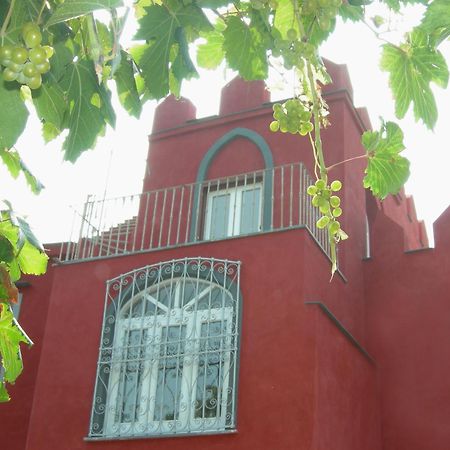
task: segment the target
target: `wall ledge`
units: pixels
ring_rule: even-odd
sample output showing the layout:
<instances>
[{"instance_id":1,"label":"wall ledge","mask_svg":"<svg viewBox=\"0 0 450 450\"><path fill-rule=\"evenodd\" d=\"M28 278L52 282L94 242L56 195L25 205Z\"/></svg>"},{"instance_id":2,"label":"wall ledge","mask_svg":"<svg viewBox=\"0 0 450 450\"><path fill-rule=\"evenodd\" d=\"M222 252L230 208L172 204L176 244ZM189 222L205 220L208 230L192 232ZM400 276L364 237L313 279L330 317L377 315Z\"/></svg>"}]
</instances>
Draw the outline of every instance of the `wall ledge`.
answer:
<instances>
[{"instance_id":1,"label":"wall ledge","mask_svg":"<svg viewBox=\"0 0 450 450\"><path fill-rule=\"evenodd\" d=\"M309 301L304 303L307 305L313 305L318 306L338 329L368 360L371 364L376 365L376 361L358 341L354 337L344 326L331 311L323 302L315 301Z\"/></svg>"}]
</instances>

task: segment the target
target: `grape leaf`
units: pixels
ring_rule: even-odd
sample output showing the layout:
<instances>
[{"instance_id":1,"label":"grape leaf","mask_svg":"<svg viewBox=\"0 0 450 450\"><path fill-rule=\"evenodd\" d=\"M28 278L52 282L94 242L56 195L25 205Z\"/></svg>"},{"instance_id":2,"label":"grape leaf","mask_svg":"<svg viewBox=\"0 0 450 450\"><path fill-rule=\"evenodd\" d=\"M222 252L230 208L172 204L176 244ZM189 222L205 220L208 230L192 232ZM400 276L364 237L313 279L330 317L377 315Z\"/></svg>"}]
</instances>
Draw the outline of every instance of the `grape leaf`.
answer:
<instances>
[{"instance_id":1,"label":"grape leaf","mask_svg":"<svg viewBox=\"0 0 450 450\"><path fill-rule=\"evenodd\" d=\"M183 28L177 28L175 35L175 39L178 45L176 48L177 49L176 56L171 66L171 70L174 76L180 83L185 79L198 78L198 73L190 57L189 53L189 49L185 34Z\"/></svg>"},{"instance_id":2,"label":"grape leaf","mask_svg":"<svg viewBox=\"0 0 450 450\"><path fill-rule=\"evenodd\" d=\"M401 6L409 4L425 4L429 1L427 0L384 0L384 3L395 12L399 12L401 7Z\"/></svg>"},{"instance_id":3,"label":"grape leaf","mask_svg":"<svg viewBox=\"0 0 450 450\"><path fill-rule=\"evenodd\" d=\"M149 94L153 98L159 99L167 95L169 91L169 72L170 50L173 41L170 42L159 40L147 46L140 59L137 60L142 70L143 77Z\"/></svg>"},{"instance_id":4,"label":"grape leaf","mask_svg":"<svg viewBox=\"0 0 450 450\"><path fill-rule=\"evenodd\" d=\"M450 36L450 2L447 0L434 0L427 8L422 22L420 27L427 31L428 33L433 34L438 44L440 43Z\"/></svg>"},{"instance_id":5,"label":"grape leaf","mask_svg":"<svg viewBox=\"0 0 450 450\"><path fill-rule=\"evenodd\" d=\"M164 97L169 91L169 70L170 50L173 44L175 31L177 24L176 20L165 7L154 5L146 9L147 13L140 21L140 27L135 38L138 39L155 40L145 47L144 51L139 53L136 57L141 68L143 77L149 94L154 98L158 99Z\"/></svg>"},{"instance_id":6,"label":"grape leaf","mask_svg":"<svg viewBox=\"0 0 450 450\"><path fill-rule=\"evenodd\" d=\"M324 30L319 26L319 23L315 15L309 15L303 17L303 22L305 29L310 29L309 42L317 46L326 41L333 32L335 28L336 24L336 18L331 18L329 28Z\"/></svg>"},{"instance_id":7,"label":"grape leaf","mask_svg":"<svg viewBox=\"0 0 450 450\"><path fill-rule=\"evenodd\" d=\"M206 8L215 9L226 6L231 3L233 3L228 0L197 0L197 5L202 8Z\"/></svg>"},{"instance_id":8,"label":"grape leaf","mask_svg":"<svg viewBox=\"0 0 450 450\"><path fill-rule=\"evenodd\" d=\"M14 261L15 256L12 248L12 256L9 262L1 263L0 266L0 298L9 302L17 303L18 298L19 294L18 290L13 281L10 275L9 267ZM9 242L6 237L4 241Z\"/></svg>"},{"instance_id":9,"label":"grape leaf","mask_svg":"<svg viewBox=\"0 0 450 450\"><path fill-rule=\"evenodd\" d=\"M403 118L412 103L416 121L421 119L428 128L433 128L437 119L437 109L435 99L430 87L431 81L442 87L447 87L449 73L445 60L440 52L434 49L430 44L423 41L423 34L418 33L412 35L410 41L400 48L390 44L384 44L380 67L385 71L389 71L389 82L395 99L395 110L397 118Z\"/></svg>"},{"instance_id":10,"label":"grape leaf","mask_svg":"<svg viewBox=\"0 0 450 450\"><path fill-rule=\"evenodd\" d=\"M14 146L17 140L25 128L28 116L28 111L20 96L20 92L16 82L5 83L0 76L0 149L8 149Z\"/></svg>"},{"instance_id":11,"label":"grape leaf","mask_svg":"<svg viewBox=\"0 0 450 450\"><path fill-rule=\"evenodd\" d=\"M14 259L14 249L12 245L8 239L4 236L0 235L0 262L4 262L9 263Z\"/></svg>"},{"instance_id":12,"label":"grape leaf","mask_svg":"<svg viewBox=\"0 0 450 450\"><path fill-rule=\"evenodd\" d=\"M6 165L10 173L13 178L17 178L21 172L23 173L27 182L33 193L38 194L44 187L42 183L33 175L21 158L19 154L16 150L12 149L8 150L0 148L0 157L5 165Z\"/></svg>"},{"instance_id":13,"label":"grape leaf","mask_svg":"<svg viewBox=\"0 0 450 450\"><path fill-rule=\"evenodd\" d=\"M14 280L20 278L20 270L24 273L37 275L45 273L48 257L45 253L42 245L34 234L26 221L20 217L16 217L12 211L2 211L0 225L0 235L7 239L13 245L15 256L14 260L8 262L11 276Z\"/></svg>"},{"instance_id":14,"label":"grape leaf","mask_svg":"<svg viewBox=\"0 0 450 450\"><path fill-rule=\"evenodd\" d=\"M6 402L10 400L10 398L5 386L5 382L4 381L0 381L0 403ZM1 376L0 378L2 378Z\"/></svg>"},{"instance_id":15,"label":"grape leaf","mask_svg":"<svg viewBox=\"0 0 450 450\"><path fill-rule=\"evenodd\" d=\"M263 79L267 77L268 67L266 53L266 48L263 42L263 38L257 29L244 23L240 18L233 16L227 20L227 27L224 32L224 48L228 64L233 69L237 70L242 78L248 80Z\"/></svg>"},{"instance_id":16,"label":"grape leaf","mask_svg":"<svg viewBox=\"0 0 450 450\"><path fill-rule=\"evenodd\" d=\"M134 117L139 118L142 108L141 102L138 93L134 76L133 62L125 51L121 51L121 61L119 66L114 75L114 79L116 83L119 99L122 105L127 112Z\"/></svg>"},{"instance_id":17,"label":"grape leaf","mask_svg":"<svg viewBox=\"0 0 450 450\"><path fill-rule=\"evenodd\" d=\"M59 42L54 45L54 54L51 59L51 67L49 73L46 74L46 78L40 89L33 93L33 102L38 116L42 123L42 131L45 141L48 142L60 135L63 129L67 126L65 122L67 113L69 108L66 92L62 89L60 81L66 76L67 69L73 63L75 55L74 54L73 41L69 40L64 42Z\"/></svg>"},{"instance_id":18,"label":"grape leaf","mask_svg":"<svg viewBox=\"0 0 450 450\"><path fill-rule=\"evenodd\" d=\"M64 92L51 74L49 74L39 90L33 93L33 103L36 109L36 111L43 125L43 133L47 142L50 137L54 138L62 132L64 116L67 107L67 103ZM52 125L52 134L45 135L44 131L44 127L47 123L47 129Z\"/></svg>"},{"instance_id":19,"label":"grape leaf","mask_svg":"<svg viewBox=\"0 0 450 450\"><path fill-rule=\"evenodd\" d=\"M11 309L7 303L0 303L0 352L4 369L4 380L10 383L13 383L22 371L23 367L19 343L23 342L29 345L33 344L30 338L27 336L13 316Z\"/></svg>"},{"instance_id":20,"label":"grape leaf","mask_svg":"<svg viewBox=\"0 0 450 450\"><path fill-rule=\"evenodd\" d=\"M99 85L92 62L84 59L81 59L69 65L63 78L60 83L62 87L67 93L69 105L68 125L69 133L63 145L65 152L64 159L74 162L82 152L93 147L95 143L97 136L103 133L106 123L114 126L115 115L110 102L110 97L103 86Z\"/></svg>"},{"instance_id":21,"label":"grape leaf","mask_svg":"<svg viewBox=\"0 0 450 450\"><path fill-rule=\"evenodd\" d=\"M8 239L13 246L17 250L15 251L19 250L23 244L24 238L20 234L20 228L12 222L16 222L15 218L11 216L13 212L9 211L1 211L0 230L0 235Z\"/></svg>"},{"instance_id":22,"label":"grape leaf","mask_svg":"<svg viewBox=\"0 0 450 450\"><path fill-rule=\"evenodd\" d=\"M223 60L225 56L223 48L223 44L224 40L223 35L223 31L225 30L226 26L223 20L219 19L214 25L214 29L207 32L200 33L200 36L207 41L206 42L197 46L197 64L201 67L208 69L214 69L218 67Z\"/></svg>"},{"instance_id":23,"label":"grape leaf","mask_svg":"<svg viewBox=\"0 0 450 450\"><path fill-rule=\"evenodd\" d=\"M348 0L348 3L353 6L357 6L368 5L372 3L374 1L372 0ZM385 0L385 2L394 1L399 1L397 0Z\"/></svg>"},{"instance_id":24,"label":"grape leaf","mask_svg":"<svg viewBox=\"0 0 450 450\"><path fill-rule=\"evenodd\" d=\"M17 257L17 261L20 269L22 273L36 275L41 275L45 273L47 267L48 257L45 253L34 246L26 239L25 242Z\"/></svg>"},{"instance_id":25,"label":"grape leaf","mask_svg":"<svg viewBox=\"0 0 450 450\"><path fill-rule=\"evenodd\" d=\"M16 217L17 223L20 231L24 237L30 244L38 249L43 252L44 251L44 247L34 234L29 225L24 219L20 217Z\"/></svg>"},{"instance_id":26,"label":"grape leaf","mask_svg":"<svg viewBox=\"0 0 450 450\"><path fill-rule=\"evenodd\" d=\"M407 180L409 176L409 161L399 154L404 150L403 137L403 133L398 125L392 122L386 122L382 126L380 131L366 131L362 137L362 143L367 151L368 159L368 165L365 171L366 175L363 181L364 188L370 188L374 196L383 199L389 194L396 194L401 188Z\"/></svg>"},{"instance_id":27,"label":"grape leaf","mask_svg":"<svg viewBox=\"0 0 450 450\"><path fill-rule=\"evenodd\" d=\"M180 3L169 2L163 6L154 5L144 10L148 13L139 20L140 27L134 38L139 39L144 39L150 43L140 52L137 60L141 68L147 89L151 97L159 99L165 96L169 91L169 79L170 63L176 59L171 52L172 48L177 45L176 30L181 27L196 32L209 30L211 26L200 8L194 5L184 6ZM192 67L184 71L181 65L175 66L178 71L176 77L179 81L192 75ZM172 6L171 10L167 6Z\"/></svg>"},{"instance_id":28,"label":"grape leaf","mask_svg":"<svg viewBox=\"0 0 450 450\"><path fill-rule=\"evenodd\" d=\"M286 39L288 29L294 29L298 34L298 23L295 16L294 11L294 2L291 0L281 0L278 2L278 6L275 13L274 22L274 28L280 32L282 38Z\"/></svg>"},{"instance_id":29,"label":"grape leaf","mask_svg":"<svg viewBox=\"0 0 450 450\"><path fill-rule=\"evenodd\" d=\"M354 6L347 3L343 2L340 7L339 10L339 15L343 18L344 22L349 20L355 22L360 21L364 19L364 7L362 6Z\"/></svg>"},{"instance_id":30,"label":"grape leaf","mask_svg":"<svg viewBox=\"0 0 450 450\"><path fill-rule=\"evenodd\" d=\"M110 9L119 7L123 5L122 0L66 0L58 6L55 11L50 17L46 23L46 27L49 27L55 24L71 19L88 14L94 11L102 9Z\"/></svg>"}]
</instances>

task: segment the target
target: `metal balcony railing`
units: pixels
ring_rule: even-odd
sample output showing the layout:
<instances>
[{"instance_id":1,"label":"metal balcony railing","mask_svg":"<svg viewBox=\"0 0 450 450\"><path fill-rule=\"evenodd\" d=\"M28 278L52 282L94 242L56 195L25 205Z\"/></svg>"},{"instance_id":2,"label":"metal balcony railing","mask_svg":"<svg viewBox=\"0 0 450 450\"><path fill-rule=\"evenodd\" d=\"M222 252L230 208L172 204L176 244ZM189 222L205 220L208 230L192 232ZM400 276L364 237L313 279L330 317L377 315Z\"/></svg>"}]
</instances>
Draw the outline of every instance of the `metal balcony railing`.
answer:
<instances>
[{"instance_id":1,"label":"metal balcony railing","mask_svg":"<svg viewBox=\"0 0 450 450\"><path fill-rule=\"evenodd\" d=\"M199 242L229 239L244 235L306 227L328 257L330 253L327 231L316 228L319 211L311 206L311 200L305 190L313 182L302 163L295 163L214 180L166 188L129 196L102 200L88 199L81 211L75 209L71 238L61 246L60 262L75 261L170 248Z\"/></svg>"}]
</instances>

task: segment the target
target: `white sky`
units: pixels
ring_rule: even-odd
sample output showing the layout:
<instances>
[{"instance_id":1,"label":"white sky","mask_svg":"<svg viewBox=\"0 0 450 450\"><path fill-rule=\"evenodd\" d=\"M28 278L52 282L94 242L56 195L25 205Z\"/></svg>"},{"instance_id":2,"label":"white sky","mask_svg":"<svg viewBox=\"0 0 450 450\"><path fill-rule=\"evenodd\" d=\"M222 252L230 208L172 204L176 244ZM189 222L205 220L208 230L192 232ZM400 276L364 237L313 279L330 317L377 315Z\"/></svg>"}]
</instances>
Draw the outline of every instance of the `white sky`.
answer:
<instances>
[{"instance_id":1,"label":"white sky","mask_svg":"<svg viewBox=\"0 0 450 450\"><path fill-rule=\"evenodd\" d=\"M88 194L95 194L97 198L102 199L106 189L108 197L137 193L141 191L148 146L147 137L151 130L155 101L146 104L140 120L131 119L117 107L118 113L116 131L109 130L106 137L99 139L96 149L84 153L75 165L62 161L62 138L45 145L41 137L39 120L31 116L24 134L16 146L29 167L47 188L37 197L30 193L23 178L16 182L11 182L10 177L4 168L0 166L0 176L2 180L2 197L10 200L17 211L27 217L42 242L54 242L68 237L72 212L68 205L82 205ZM411 162L411 176L406 186L407 193L414 195L418 216L426 221L430 235L432 222L446 209L450 202L450 192L446 174L439 174L438 169L447 172L450 165L450 91L435 90L439 111L439 120L434 132L429 132L423 125L414 123L410 114L400 123L405 132L407 149L405 153ZM354 105L367 107L375 128L378 124L378 117L382 116L387 120L396 120L390 93L387 87L387 75L378 70L379 54L379 43L369 29L362 25L347 24L339 25L336 33L322 48L322 55L335 62L347 64L354 90ZM192 100L197 107L197 116L202 117L217 113L221 87L235 75L231 71L202 72L200 79L185 83L181 94ZM450 62L450 46L446 45L443 51ZM276 98L285 97L285 93L279 93Z\"/></svg>"}]
</instances>

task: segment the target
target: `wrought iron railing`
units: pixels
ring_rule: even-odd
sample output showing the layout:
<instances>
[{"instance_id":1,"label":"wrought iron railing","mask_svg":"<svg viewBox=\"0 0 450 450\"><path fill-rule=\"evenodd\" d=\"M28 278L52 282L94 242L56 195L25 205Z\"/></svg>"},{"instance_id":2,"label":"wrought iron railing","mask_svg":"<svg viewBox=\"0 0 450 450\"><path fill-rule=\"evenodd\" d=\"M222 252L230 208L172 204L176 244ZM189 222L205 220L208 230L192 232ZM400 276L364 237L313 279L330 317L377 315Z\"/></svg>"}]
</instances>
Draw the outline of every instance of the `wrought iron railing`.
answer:
<instances>
[{"instance_id":1,"label":"wrought iron railing","mask_svg":"<svg viewBox=\"0 0 450 450\"><path fill-rule=\"evenodd\" d=\"M61 262L112 256L175 247L205 241L212 241L259 233L306 227L325 253L330 254L327 231L316 228L319 211L311 206L311 200L305 190L313 182L302 163L295 163L214 180L171 187L118 198L100 200L88 199L81 211L75 210L71 238L61 246L60 258Z\"/></svg>"}]
</instances>

